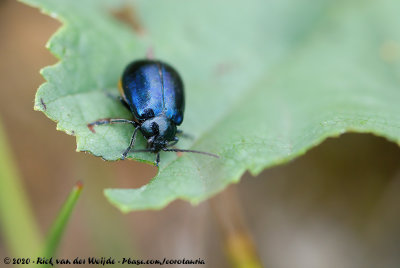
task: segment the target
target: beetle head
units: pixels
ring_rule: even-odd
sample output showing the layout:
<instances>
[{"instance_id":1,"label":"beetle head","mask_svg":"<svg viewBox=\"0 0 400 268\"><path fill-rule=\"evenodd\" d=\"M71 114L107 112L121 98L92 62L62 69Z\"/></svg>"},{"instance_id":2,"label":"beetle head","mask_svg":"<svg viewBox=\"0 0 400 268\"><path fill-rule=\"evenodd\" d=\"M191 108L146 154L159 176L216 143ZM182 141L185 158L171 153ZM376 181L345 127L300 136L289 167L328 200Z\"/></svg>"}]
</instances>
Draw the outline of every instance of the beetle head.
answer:
<instances>
[{"instance_id":1,"label":"beetle head","mask_svg":"<svg viewBox=\"0 0 400 268\"><path fill-rule=\"evenodd\" d=\"M175 137L177 128L175 124L168 119L165 115L161 115L156 117L151 118L143 122L141 126L141 131L146 138L148 142L148 146L156 151L158 151L167 146L168 142L173 141Z\"/></svg>"}]
</instances>

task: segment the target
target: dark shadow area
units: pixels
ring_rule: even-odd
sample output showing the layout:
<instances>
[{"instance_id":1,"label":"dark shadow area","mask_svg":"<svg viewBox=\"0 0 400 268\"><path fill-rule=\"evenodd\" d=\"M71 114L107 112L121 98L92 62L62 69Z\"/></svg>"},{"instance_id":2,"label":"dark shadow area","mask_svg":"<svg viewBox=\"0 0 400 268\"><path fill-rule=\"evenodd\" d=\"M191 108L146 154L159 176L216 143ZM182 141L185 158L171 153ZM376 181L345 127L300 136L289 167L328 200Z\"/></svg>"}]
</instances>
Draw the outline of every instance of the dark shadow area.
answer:
<instances>
[{"instance_id":1,"label":"dark shadow area","mask_svg":"<svg viewBox=\"0 0 400 268\"><path fill-rule=\"evenodd\" d=\"M246 209L245 213L253 230L264 260L268 267L398 267L400 262L400 232L398 228L400 221L400 150L398 146L382 138L367 134L346 134L338 138L332 138L310 151L304 156L288 164L267 170L255 179L247 173L239 186L242 200Z\"/></svg>"}]
</instances>

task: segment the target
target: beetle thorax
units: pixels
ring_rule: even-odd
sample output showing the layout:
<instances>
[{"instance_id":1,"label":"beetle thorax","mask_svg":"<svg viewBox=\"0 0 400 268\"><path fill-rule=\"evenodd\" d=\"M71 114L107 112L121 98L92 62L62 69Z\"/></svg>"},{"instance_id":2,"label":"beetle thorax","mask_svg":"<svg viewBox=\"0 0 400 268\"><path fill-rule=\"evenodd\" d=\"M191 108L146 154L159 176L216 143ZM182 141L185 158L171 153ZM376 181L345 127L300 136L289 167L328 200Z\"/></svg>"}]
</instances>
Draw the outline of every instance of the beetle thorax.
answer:
<instances>
[{"instance_id":1,"label":"beetle thorax","mask_svg":"<svg viewBox=\"0 0 400 268\"><path fill-rule=\"evenodd\" d=\"M141 131L146 138L148 142L149 148L153 148L157 151L167 146L168 142L173 141L176 134L177 129L175 124L169 120L166 116L162 114L156 117L148 119L141 124Z\"/></svg>"}]
</instances>

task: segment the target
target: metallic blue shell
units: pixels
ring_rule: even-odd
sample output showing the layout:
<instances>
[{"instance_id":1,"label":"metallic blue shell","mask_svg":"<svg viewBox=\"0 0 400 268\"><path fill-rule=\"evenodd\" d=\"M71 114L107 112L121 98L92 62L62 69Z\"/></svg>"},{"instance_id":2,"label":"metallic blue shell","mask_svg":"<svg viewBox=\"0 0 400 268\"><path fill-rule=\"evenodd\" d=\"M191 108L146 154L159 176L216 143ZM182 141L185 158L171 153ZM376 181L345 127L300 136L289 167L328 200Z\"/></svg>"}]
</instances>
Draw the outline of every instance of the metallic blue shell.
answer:
<instances>
[{"instance_id":1,"label":"metallic blue shell","mask_svg":"<svg viewBox=\"0 0 400 268\"><path fill-rule=\"evenodd\" d=\"M138 121L144 121L150 118L163 114L178 126L182 123L185 104L184 99L184 90L183 83L178 73L169 65L160 61L150 60L141 60L133 62L126 67L121 79L122 94L124 99L128 104L132 112Z\"/></svg>"}]
</instances>

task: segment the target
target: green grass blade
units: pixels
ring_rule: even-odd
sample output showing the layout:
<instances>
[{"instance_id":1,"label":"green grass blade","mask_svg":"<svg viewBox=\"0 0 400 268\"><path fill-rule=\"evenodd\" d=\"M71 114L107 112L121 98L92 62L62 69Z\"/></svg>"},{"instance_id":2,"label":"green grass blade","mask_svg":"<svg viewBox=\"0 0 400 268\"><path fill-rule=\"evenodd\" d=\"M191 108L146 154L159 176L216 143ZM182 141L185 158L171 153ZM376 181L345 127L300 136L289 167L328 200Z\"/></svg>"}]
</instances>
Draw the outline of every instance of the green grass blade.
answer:
<instances>
[{"instance_id":1,"label":"green grass blade","mask_svg":"<svg viewBox=\"0 0 400 268\"><path fill-rule=\"evenodd\" d=\"M4 130L0 121L0 209L0 226L2 230L6 246L10 255L23 257L34 256L41 245L40 233L32 211L22 182L18 171L17 164L13 157Z\"/></svg>"},{"instance_id":2,"label":"green grass blade","mask_svg":"<svg viewBox=\"0 0 400 268\"><path fill-rule=\"evenodd\" d=\"M74 187L68 197L66 201L60 211L59 214L53 224L52 228L51 228L46 241L45 250L45 257L53 257L57 249L64 231L67 223L69 219L77 201L81 193L83 187L82 183L78 182Z\"/></svg>"}]
</instances>

